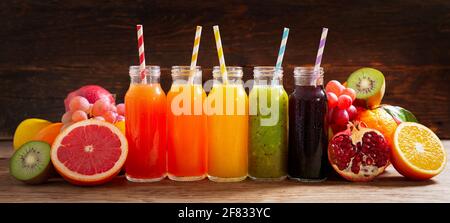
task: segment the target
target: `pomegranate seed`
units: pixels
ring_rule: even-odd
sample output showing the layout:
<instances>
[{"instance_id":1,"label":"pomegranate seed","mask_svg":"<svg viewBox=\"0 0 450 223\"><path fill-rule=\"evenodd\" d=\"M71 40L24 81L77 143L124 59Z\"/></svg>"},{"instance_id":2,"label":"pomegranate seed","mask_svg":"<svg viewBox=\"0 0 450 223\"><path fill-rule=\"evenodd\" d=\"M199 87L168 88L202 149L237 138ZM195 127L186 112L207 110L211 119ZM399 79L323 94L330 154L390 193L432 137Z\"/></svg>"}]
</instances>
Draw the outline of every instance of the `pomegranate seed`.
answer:
<instances>
[{"instance_id":1,"label":"pomegranate seed","mask_svg":"<svg viewBox=\"0 0 450 223\"><path fill-rule=\"evenodd\" d=\"M372 165L373 164L373 160L371 158L367 158L366 161L367 165Z\"/></svg>"},{"instance_id":2,"label":"pomegranate seed","mask_svg":"<svg viewBox=\"0 0 450 223\"><path fill-rule=\"evenodd\" d=\"M360 170L360 166L358 165L352 165L351 170L353 173L358 174Z\"/></svg>"},{"instance_id":3,"label":"pomegranate seed","mask_svg":"<svg viewBox=\"0 0 450 223\"><path fill-rule=\"evenodd\" d=\"M346 157L344 161L346 164L350 163L351 159L351 157Z\"/></svg>"},{"instance_id":4,"label":"pomegranate seed","mask_svg":"<svg viewBox=\"0 0 450 223\"><path fill-rule=\"evenodd\" d=\"M387 161L383 159L384 160L380 160L377 165L377 167L381 167L386 165L387 163Z\"/></svg>"}]
</instances>

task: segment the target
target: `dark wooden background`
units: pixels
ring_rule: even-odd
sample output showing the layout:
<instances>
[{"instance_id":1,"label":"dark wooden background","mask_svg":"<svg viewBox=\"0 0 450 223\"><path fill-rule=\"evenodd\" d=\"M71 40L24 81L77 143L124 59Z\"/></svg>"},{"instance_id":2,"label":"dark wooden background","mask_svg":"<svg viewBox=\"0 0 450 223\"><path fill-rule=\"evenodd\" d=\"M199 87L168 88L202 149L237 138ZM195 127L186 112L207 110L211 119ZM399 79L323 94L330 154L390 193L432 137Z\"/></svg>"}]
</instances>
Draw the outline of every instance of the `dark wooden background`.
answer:
<instances>
[{"instance_id":1,"label":"dark wooden background","mask_svg":"<svg viewBox=\"0 0 450 223\"><path fill-rule=\"evenodd\" d=\"M327 80L336 79L343 81L349 73L363 66L370 66L381 70L387 78L387 89L384 102L402 106L413 111L420 120L435 131L443 138L450 138L450 0L374 1L263 1L259 0L245 1L187 1L183 0L163 1L83 1L79 0L63 1L45 1L5 0L0 3L0 138L11 138L16 125L24 118L37 117L58 121L63 111L63 100L67 93L85 84L98 84L117 94L118 101L122 101L129 84L128 65L138 64L135 25L141 22L144 26L147 61L162 66L162 85L166 91L171 84L170 65L188 65L189 63L196 24L204 26L198 63L204 68L205 80L211 77L211 67L218 64L212 31L212 26L216 24L220 26L227 64L245 66L245 79L251 78L253 66L275 64L283 26L291 28L284 62L285 68L285 85L288 92L292 92L292 70L297 65L313 64L322 27L329 27L329 33L323 61Z\"/></svg>"}]
</instances>

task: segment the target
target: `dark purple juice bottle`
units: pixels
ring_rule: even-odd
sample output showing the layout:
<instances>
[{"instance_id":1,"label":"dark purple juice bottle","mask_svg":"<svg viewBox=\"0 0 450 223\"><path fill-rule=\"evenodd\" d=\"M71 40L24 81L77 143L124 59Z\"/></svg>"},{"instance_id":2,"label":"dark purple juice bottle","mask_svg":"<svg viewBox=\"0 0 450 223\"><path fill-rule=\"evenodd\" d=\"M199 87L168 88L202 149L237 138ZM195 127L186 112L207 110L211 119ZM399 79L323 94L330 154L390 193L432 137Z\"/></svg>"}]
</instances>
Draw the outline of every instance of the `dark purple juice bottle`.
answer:
<instances>
[{"instance_id":1,"label":"dark purple juice bottle","mask_svg":"<svg viewBox=\"0 0 450 223\"><path fill-rule=\"evenodd\" d=\"M330 168L327 155L328 139L328 133L326 124L327 104L326 94L323 85L323 68L320 69L318 79L314 72L314 67L296 67L294 71L295 87L294 91L289 97L289 135L288 158L288 174L289 178L301 181L322 181L326 179Z\"/></svg>"}]
</instances>

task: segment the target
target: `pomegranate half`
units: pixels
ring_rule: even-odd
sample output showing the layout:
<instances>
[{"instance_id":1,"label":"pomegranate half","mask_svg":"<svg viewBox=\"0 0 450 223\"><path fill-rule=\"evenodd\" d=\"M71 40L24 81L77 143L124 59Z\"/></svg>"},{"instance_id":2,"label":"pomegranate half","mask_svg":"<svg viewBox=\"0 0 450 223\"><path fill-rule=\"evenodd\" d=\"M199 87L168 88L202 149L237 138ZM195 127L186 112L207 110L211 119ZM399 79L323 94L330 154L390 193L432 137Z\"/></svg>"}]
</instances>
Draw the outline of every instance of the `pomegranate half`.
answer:
<instances>
[{"instance_id":1,"label":"pomegranate half","mask_svg":"<svg viewBox=\"0 0 450 223\"><path fill-rule=\"evenodd\" d=\"M384 172L385 168L389 165L390 153L390 148L382 133L374 129L366 128L364 123L360 122L356 122L355 124L350 123L347 128L347 129L338 133L330 140L328 150L328 155L330 163L337 173L347 180L351 181L364 182L373 180L374 178Z\"/></svg>"}]
</instances>

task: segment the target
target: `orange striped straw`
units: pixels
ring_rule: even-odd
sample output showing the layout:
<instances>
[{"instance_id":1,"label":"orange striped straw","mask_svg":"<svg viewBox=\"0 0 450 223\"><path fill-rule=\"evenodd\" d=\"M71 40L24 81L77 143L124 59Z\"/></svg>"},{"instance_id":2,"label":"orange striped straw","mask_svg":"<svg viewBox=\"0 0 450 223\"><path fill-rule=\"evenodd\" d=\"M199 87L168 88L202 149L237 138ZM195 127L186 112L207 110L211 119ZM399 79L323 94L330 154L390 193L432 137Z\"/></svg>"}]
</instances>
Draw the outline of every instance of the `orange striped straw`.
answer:
<instances>
[{"instance_id":1,"label":"orange striped straw","mask_svg":"<svg viewBox=\"0 0 450 223\"><path fill-rule=\"evenodd\" d=\"M202 26L197 26L195 36L193 50L191 60L190 68L191 72L189 78L189 83L193 84L193 81L195 73L198 55L200 42L201 36Z\"/></svg>"},{"instance_id":2,"label":"orange striped straw","mask_svg":"<svg viewBox=\"0 0 450 223\"><path fill-rule=\"evenodd\" d=\"M144 81L145 77L145 71L146 65L145 58L144 45L143 26L139 24L137 25L136 26L137 30L138 46L139 57L140 69L140 75L141 81Z\"/></svg>"},{"instance_id":3,"label":"orange striped straw","mask_svg":"<svg viewBox=\"0 0 450 223\"><path fill-rule=\"evenodd\" d=\"M220 66L220 70L224 84L228 84L228 78L226 66L224 56L221 40L220 34L219 27L218 25L214 26L213 27L216 44L217 51L219 59Z\"/></svg>"}]
</instances>

